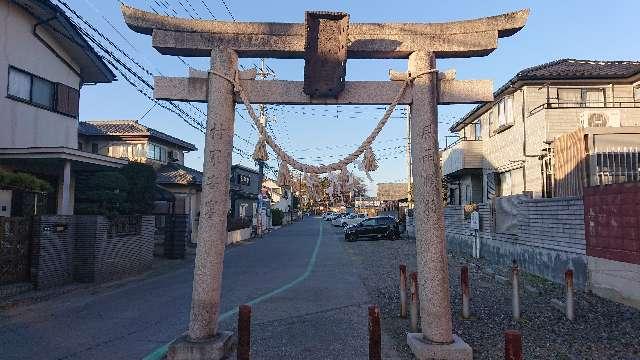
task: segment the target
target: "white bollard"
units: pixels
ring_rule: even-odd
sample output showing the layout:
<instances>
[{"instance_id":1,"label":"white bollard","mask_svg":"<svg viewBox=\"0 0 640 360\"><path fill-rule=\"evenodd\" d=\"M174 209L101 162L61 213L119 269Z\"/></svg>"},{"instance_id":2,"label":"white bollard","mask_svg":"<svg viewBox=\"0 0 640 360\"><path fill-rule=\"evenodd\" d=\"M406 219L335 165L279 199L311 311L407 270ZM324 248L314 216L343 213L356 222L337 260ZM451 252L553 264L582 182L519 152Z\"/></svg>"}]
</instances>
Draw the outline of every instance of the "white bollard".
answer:
<instances>
[{"instance_id":1,"label":"white bollard","mask_svg":"<svg viewBox=\"0 0 640 360\"><path fill-rule=\"evenodd\" d=\"M520 311L519 288L519 282L518 275L519 271L517 263L514 260L512 268L511 280L512 284L512 304L513 320L517 322L520 318Z\"/></svg>"}]
</instances>

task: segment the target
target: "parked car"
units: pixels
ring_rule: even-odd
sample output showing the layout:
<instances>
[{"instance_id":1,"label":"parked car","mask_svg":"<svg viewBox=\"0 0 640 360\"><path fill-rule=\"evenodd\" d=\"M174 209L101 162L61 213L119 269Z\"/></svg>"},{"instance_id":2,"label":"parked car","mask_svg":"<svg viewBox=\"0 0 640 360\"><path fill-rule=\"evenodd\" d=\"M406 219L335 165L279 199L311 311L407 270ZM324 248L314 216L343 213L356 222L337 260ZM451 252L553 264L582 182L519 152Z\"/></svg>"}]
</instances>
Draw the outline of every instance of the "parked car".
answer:
<instances>
[{"instance_id":1,"label":"parked car","mask_svg":"<svg viewBox=\"0 0 640 360\"><path fill-rule=\"evenodd\" d=\"M346 241L354 241L362 237L366 237L385 238L395 240L400 237L399 227L396 219L390 216L380 216L378 217L368 218L352 226L346 227L344 231Z\"/></svg>"},{"instance_id":2,"label":"parked car","mask_svg":"<svg viewBox=\"0 0 640 360\"><path fill-rule=\"evenodd\" d=\"M340 226L342 225L342 221L344 217L348 216L348 214L344 213L340 213L342 214L337 214L332 220L332 225L336 226Z\"/></svg>"},{"instance_id":3,"label":"parked car","mask_svg":"<svg viewBox=\"0 0 640 360\"><path fill-rule=\"evenodd\" d=\"M341 225L344 229L345 228L349 226L352 226L366 219L368 215L364 214L350 214L347 216L342 218Z\"/></svg>"},{"instance_id":4,"label":"parked car","mask_svg":"<svg viewBox=\"0 0 640 360\"><path fill-rule=\"evenodd\" d=\"M334 214L333 212L327 212L322 215L323 220L327 221L332 220L332 218Z\"/></svg>"}]
</instances>

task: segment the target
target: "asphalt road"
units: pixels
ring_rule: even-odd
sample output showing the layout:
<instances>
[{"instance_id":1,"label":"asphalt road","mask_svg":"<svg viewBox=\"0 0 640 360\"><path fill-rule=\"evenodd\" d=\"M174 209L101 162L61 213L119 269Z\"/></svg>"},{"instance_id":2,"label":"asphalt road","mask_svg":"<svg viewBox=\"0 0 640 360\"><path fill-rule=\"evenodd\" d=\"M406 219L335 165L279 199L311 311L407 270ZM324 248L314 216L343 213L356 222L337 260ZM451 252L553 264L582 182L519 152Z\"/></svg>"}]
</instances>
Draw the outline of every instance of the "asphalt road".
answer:
<instances>
[{"instance_id":1,"label":"asphalt road","mask_svg":"<svg viewBox=\"0 0 640 360\"><path fill-rule=\"evenodd\" d=\"M308 218L303 221L277 230L261 239L245 243L227 250L224 264L221 329L235 330L236 315L232 312L239 304L251 302L253 306L252 331L252 359L366 359L368 351L367 324L367 306L370 300L341 244L341 231L318 219ZM187 329L192 283L192 263L175 270L159 276L142 278L119 287L75 292L44 302L3 311L0 315L0 359L140 359L153 353ZM385 348L386 358L394 358L393 354Z\"/></svg>"}]
</instances>

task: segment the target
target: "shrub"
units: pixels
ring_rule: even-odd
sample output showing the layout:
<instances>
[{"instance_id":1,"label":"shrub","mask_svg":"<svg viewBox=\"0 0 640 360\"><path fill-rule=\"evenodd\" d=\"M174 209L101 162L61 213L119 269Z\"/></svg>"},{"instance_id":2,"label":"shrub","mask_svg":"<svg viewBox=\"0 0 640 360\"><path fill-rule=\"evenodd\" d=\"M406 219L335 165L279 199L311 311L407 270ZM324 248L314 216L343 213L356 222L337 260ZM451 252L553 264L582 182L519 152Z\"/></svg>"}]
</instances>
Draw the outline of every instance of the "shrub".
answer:
<instances>
[{"instance_id":1,"label":"shrub","mask_svg":"<svg viewBox=\"0 0 640 360\"><path fill-rule=\"evenodd\" d=\"M272 224L274 226L281 226L283 223L284 214L281 210L277 208L273 208L272 210L271 208Z\"/></svg>"},{"instance_id":2,"label":"shrub","mask_svg":"<svg viewBox=\"0 0 640 360\"><path fill-rule=\"evenodd\" d=\"M228 217L227 220L227 232L249 228L252 226L252 218L250 217L238 218Z\"/></svg>"},{"instance_id":3,"label":"shrub","mask_svg":"<svg viewBox=\"0 0 640 360\"><path fill-rule=\"evenodd\" d=\"M53 190L49 183L34 176L26 173L15 172L11 172L0 170L0 188L14 189L26 191L39 192L49 192Z\"/></svg>"}]
</instances>

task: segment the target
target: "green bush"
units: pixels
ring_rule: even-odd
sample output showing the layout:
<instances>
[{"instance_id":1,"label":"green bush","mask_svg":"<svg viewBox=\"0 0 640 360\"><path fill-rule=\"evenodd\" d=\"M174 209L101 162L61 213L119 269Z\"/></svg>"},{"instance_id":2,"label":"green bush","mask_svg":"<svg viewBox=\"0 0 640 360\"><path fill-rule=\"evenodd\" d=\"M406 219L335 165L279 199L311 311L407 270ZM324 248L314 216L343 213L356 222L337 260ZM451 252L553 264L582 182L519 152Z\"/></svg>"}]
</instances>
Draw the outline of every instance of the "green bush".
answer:
<instances>
[{"instance_id":1,"label":"green bush","mask_svg":"<svg viewBox=\"0 0 640 360\"><path fill-rule=\"evenodd\" d=\"M0 170L0 188L13 189L36 192L49 192L53 190L49 183L34 176L26 173L15 172L11 172Z\"/></svg>"},{"instance_id":2,"label":"green bush","mask_svg":"<svg viewBox=\"0 0 640 360\"><path fill-rule=\"evenodd\" d=\"M273 208L272 210L271 208L272 225L275 226L281 226L283 223L284 214L281 210L277 208Z\"/></svg>"}]
</instances>

